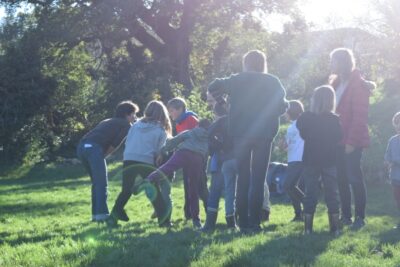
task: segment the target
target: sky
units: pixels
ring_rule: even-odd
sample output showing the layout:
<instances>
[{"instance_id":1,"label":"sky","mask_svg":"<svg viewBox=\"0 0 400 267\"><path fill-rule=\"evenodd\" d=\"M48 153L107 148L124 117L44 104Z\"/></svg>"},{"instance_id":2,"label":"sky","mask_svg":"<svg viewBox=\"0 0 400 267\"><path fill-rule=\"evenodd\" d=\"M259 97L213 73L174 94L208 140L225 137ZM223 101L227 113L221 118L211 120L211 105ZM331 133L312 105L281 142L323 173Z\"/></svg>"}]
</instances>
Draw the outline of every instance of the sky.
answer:
<instances>
[{"instance_id":1,"label":"sky","mask_svg":"<svg viewBox=\"0 0 400 267\"><path fill-rule=\"evenodd\" d=\"M367 17L373 16L373 9L372 0L299 0L299 6L308 22L314 24L313 28L318 30L342 27L356 27L362 24L361 19ZM263 21L267 28L273 31L282 31L282 25L287 19L286 17L279 15L269 15ZM6 15L3 7L0 7L0 19Z\"/></svg>"}]
</instances>

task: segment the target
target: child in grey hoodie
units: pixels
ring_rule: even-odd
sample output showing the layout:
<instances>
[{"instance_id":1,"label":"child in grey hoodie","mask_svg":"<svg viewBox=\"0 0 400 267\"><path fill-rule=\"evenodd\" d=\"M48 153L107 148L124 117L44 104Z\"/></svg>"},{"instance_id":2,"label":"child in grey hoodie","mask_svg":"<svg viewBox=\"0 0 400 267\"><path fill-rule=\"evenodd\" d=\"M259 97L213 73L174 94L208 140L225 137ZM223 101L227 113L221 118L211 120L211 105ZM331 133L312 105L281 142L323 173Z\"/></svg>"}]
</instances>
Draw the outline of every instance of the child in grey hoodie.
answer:
<instances>
[{"instance_id":1,"label":"child in grey hoodie","mask_svg":"<svg viewBox=\"0 0 400 267\"><path fill-rule=\"evenodd\" d=\"M396 135L391 137L389 141L385 155L385 161L389 168L390 166L390 176L391 182L393 189L394 196L397 206L400 212L400 111L394 115L393 120L393 125L397 133ZM400 230L400 221L396 228Z\"/></svg>"},{"instance_id":2,"label":"child in grey hoodie","mask_svg":"<svg viewBox=\"0 0 400 267\"><path fill-rule=\"evenodd\" d=\"M145 178L156 169L156 159L165 143L168 135L171 135L171 125L167 110L164 104L159 101L151 101L147 106L144 112L144 118L133 124L128 133L125 145L125 149L123 155L123 173L122 188L121 192L118 196L114 206L110 217L108 221L108 226L115 226L119 220L128 221L129 219L124 209L124 207L130 198L133 186L138 175ZM164 226L165 224L169 224L169 217L165 208L165 202L160 192L152 203L157 214L160 226ZM158 193L161 190L157 188Z\"/></svg>"},{"instance_id":3,"label":"child in grey hoodie","mask_svg":"<svg viewBox=\"0 0 400 267\"><path fill-rule=\"evenodd\" d=\"M169 176L174 172L180 169L183 169L183 175L188 177L188 189L189 193L191 217L195 228L201 228L201 225L199 215L199 180L202 176L204 172L204 163L208 153L208 132L207 130L210 124L209 120L204 119L199 122L199 126L191 130L185 131L179 134L173 138L167 141L165 146L161 150L162 154L168 152L175 150L175 151L171 158L157 170L151 173L147 178L145 182L138 186L135 193L140 192L143 188L146 192L146 194L151 201L157 194L153 194L153 184L157 184L161 180L167 181L163 177Z\"/></svg>"}]
</instances>

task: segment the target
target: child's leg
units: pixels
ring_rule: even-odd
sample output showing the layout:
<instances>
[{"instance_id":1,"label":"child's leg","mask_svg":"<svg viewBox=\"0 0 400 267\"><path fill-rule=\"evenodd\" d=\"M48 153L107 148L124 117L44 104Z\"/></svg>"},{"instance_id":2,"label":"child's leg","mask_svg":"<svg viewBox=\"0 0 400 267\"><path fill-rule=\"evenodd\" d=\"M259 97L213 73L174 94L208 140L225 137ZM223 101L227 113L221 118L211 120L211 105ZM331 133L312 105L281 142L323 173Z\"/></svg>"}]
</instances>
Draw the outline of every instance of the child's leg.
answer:
<instances>
[{"instance_id":1,"label":"child's leg","mask_svg":"<svg viewBox=\"0 0 400 267\"><path fill-rule=\"evenodd\" d=\"M339 214L339 205L340 207L338 188L337 176L337 172L335 167L332 167L328 168L324 168L322 171L322 179L325 198L325 199L329 214Z\"/></svg>"},{"instance_id":2,"label":"child's leg","mask_svg":"<svg viewBox=\"0 0 400 267\"><path fill-rule=\"evenodd\" d=\"M226 216L234 216L235 214L235 208L234 204L235 200L236 186L237 175L236 166L236 162L233 158L232 160L225 161L222 166L222 171L224 178L225 201L225 208Z\"/></svg>"},{"instance_id":3,"label":"child's leg","mask_svg":"<svg viewBox=\"0 0 400 267\"><path fill-rule=\"evenodd\" d=\"M95 200L96 202L95 195L95 190L91 168L87 158L88 156L88 154L85 148L83 143L80 143L77 148L77 156L83 165L85 169L88 173L92 184L91 187L91 205L92 219L95 220Z\"/></svg>"},{"instance_id":4,"label":"child's leg","mask_svg":"<svg viewBox=\"0 0 400 267\"><path fill-rule=\"evenodd\" d=\"M97 145L93 145L92 147L88 148L89 150L87 159L91 169L93 189L92 190L94 197L92 195L92 199L94 199L94 216L108 216L109 212L107 204L107 190L108 182L107 169L106 162L103 156L104 155L101 147Z\"/></svg>"},{"instance_id":5,"label":"child's leg","mask_svg":"<svg viewBox=\"0 0 400 267\"><path fill-rule=\"evenodd\" d=\"M221 171L216 171L211 174L211 180L210 191L208 200L208 204L207 211L211 211L218 212L219 202L221 195L222 197L222 192L224 188L224 179L222 174Z\"/></svg>"},{"instance_id":6,"label":"child's leg","mask_svg":"<svg viewBox=\"0 0 400 267\"><path fill-rule=\"evenodd\" d=\"M284 188L291 200L295 213L296 216L301 216L302 211L301 204L302 201L304 197L304 194L302 190L297 186L302 174L303 166L302 162L292 162L288 164L287 173L286 179L284 183Z\"/></svg>"},{"instance_id":7,"label":"child's leg","mask_svg":"<svg viewBox=\"0 0 400 267\"><path fill-rule=\"evenodd\" d=\"M317 168L309 167L305 167L303 174L305 176L303 176L305 180L305 188L304 209L304 213L307 214L314 214L315 212L318 199L319 184L320 170Z\"/></svg>"},{"instance_id":8,"label":"child's leg","mask_svg":"<svg viewBox=\"0 0 400 267\"><path fill-rule=\"evenodd\" d=\"M168 161L162 165L155 171L152 172L147 178L149 181L154 182L159 181L163 178L167 178L171 176L176 171L180 169L184 166L185 160L185 154L180 151L176 151Z\"/></svg>"},{"instance_id":9,"label":"child's leg","mask_svg":"<svg viewBox=\"0 0 400 267\"><path fill-rule=\"evenodd\" d=\"M199 190L198 185L199 187L199 179L201 179L203 165L202 156L192 152L186 154L186 163L183 171L185 176L186 174L188 178L188 190L190 203L190 207L192 220L196 221L200 221L199 214L199 193L198 195Z\"/></svg>"}]
</instances>

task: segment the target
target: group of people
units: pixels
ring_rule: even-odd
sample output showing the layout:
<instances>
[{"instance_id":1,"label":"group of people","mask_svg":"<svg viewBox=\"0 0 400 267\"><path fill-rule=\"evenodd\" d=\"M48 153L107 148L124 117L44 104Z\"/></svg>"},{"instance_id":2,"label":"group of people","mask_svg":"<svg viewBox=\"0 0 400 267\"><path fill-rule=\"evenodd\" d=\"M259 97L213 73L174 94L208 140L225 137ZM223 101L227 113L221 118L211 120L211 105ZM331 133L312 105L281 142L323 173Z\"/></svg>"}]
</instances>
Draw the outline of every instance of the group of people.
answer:
<instances>
[{"instance_id":1,"label":"group of people","mask_svg":"<svg viewBox=\"0 0 400 267\"><path fill-rule=\"evenodd\" d=\"M268 73L265 53L257 50L250 51L243 56L243 72L215 80L208 86L208 94L214 115L213 121L202 119L187 109L185 99L173 98L165 105L159 101L152 101L146 105L142 118L137 118L138 106L130 101L121 102L116 108L115 117L102 121L82 138L77 150L79 158L89 173L92 181L92 221L105 222L111 227L129 219L124 207L132 195L144 191L154 210L152 218L157 218L160 227L171 227L172 200L170 183L174 180L176 170L182 170L185 201L184 210L185 218L192 221L195 228L205 232L214 230L216 223L220 198L224 195L227 228L238 229L246 234L261 231L261 220L269 218L269 194L265 179L270 160L271 149L280 124L280 116L285 115L290 122L286 136L286 146L288 158L288 173L284 187L292 202L295 215L292 221L303 221L305 234L312 233L314 216L321 184L328 210L330 233L339 234L342 225L350 225L355 231L365 226L366 187L361 168L362 151L370 144L367 124L370 93L375 84L364 79L356 68L352 50L339 48L330 53L332 75L328 83L315 89L311 99L309 111L305 111L302 103L297 100L288 101L283 86L278 78ZM123 159L122 189L110 213L107 204L107 170L105 158L121 144L125 144ZM400 135L396 135L390 140L385 159L391 167L391 173L396 200L400 210ZM201 198L206 212L206 219L203 226L199 214ZM400 113L393 118L393 124L400 133ZM350 196L354 196L355 214L353 221ZM207 187L207 172L211 174L211 184ZM298 185L301 178L305 184L305 191Z\"/></svg>"}]
</instances>

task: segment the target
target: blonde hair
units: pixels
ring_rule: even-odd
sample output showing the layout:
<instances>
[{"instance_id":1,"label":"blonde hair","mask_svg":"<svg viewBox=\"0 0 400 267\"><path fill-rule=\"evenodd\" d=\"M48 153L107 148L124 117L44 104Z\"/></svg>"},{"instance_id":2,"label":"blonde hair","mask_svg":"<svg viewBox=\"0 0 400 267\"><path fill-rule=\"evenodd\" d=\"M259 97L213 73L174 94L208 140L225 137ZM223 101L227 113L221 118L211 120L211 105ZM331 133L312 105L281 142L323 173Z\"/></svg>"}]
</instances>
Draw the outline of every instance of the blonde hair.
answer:
<instances>
[{"instance_id":1,"label":"blonde hair","mask_svg":"<svg viewBox=\"0 0 400 267\"><path fill-rule=\"evenodd\" d=\"M243 71L247 72L250 71L255 72L266 73L267 71L267 66L266 57L265 53L259 50L252 50L248 52L243 56L242 64L243 66Z\"/></svg>"},{"instance_id":2,"label":"blonde hair","mask_svg":"<svg viewBox=\"0 0 400 267\"><path fill-rule=\"evenodd\" d=\"M142 119L143 122L150 123L158 123L164 128L168 135L172 135L172 129L171 122L169 118L167 109L165 105L160 101L155 100L148 103L144 111L144 116Z\"/></svg>"},{"instance_id":3,"label":"blonde hair","mask_svg":"<svg viewBox=\"0 0 400 267\"><path fill-rule=\"evenodd\" d=\"M332 87L328 85L324 85L319 87L315 89L311 100L311 104L310 111L319 114L327 112L335 112L336 100L335 93Z\"/></svg>"},{"instance_id":4,"label":"blonde hair","mask_svg":"<svg viewBox=\"0 0 400 267\"><path fill-rule=\"evenodd\" d=\"M400 124L400 112L398 112L393 116L392 123L394 127L398 127Z\"/></svg>"},{"instance_id":5,"label":"blonde hair","mask_svg":"<svg viewBox=\"0 0 400 267\"><path fill-rule=\"evenodd\" d=\"M336 73L339 75L345 77L343 78L348 78L352 72L355 68L356 63L355 60L352 50L345 48L338 48L333 50L330 54L331 61L332 60L336 60L339 70L340 73Z\"/></svg>"}]
</instances>

